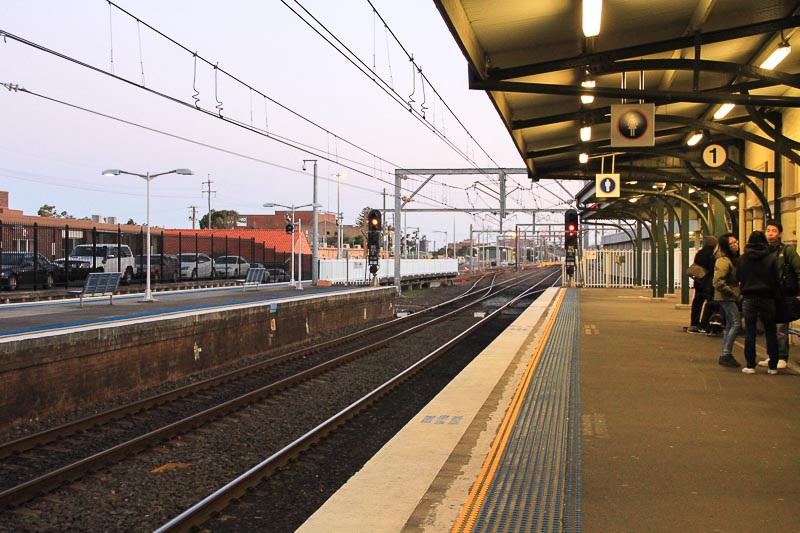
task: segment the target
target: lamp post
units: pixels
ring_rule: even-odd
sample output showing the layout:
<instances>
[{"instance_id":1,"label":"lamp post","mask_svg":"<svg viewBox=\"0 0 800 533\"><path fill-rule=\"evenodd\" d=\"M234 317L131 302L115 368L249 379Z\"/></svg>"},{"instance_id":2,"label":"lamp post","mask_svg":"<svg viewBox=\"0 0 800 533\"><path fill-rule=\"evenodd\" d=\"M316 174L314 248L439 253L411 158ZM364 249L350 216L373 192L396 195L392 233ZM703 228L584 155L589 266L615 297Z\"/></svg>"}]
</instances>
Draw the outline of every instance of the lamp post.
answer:
<instances>
[{"instance_id":1,"label":"lamp post","mask_svg":"<svg viewBox=\"0 0 800 533\"><path fill-rule=\"evenodd\" d=\"M312 206L318 207L318 204L305 204L298 206L293 205L289 206L277 203L264 203L263 206L268 208L281 207L291 210L291 223L293 227L297 224L295 217L295 210L300 208ZM295 244L294 229L291 238L291 278L289 284L290 286L298 289L302 289L301 283L295 281L294 257L295 255Z\"/></svg>"},{"instance_id":2,"label":"lamp post","mask_svg":"<svg viewBox=\"0 0 800 533\"><path fill-rule=\"evenodd\" d=\"M146 193L147 201L146 216L147 232L146 245L147 249L146 254L146 285L144 297L142 301L147 302L153 302L151 290L151 251L150 206L150 181L156 177L169 174L188 175L194 175L190 169L180 168L165 172L153 174L148 173L144 174L134 173L118 169L109 169L102 172L103 176L117 176L121 174L136 176L146 180Z\"/></svg>"},{"instance_id":3,"label":"lamp post","mask_svg":"<svg viewBox=\"0 0 800 533\"><path fill-rule=\"evenodd\" d=\"M337 235L338 233L337 242L337 259L341 259L341 252L343 241L343 219L341 210L340 205L340 191L341 177L347 176L346 174L340 173L336 173L337 181L337 211L336 209L337 217L338 228Z\"/></svg>"},{"instance_id":4,"label":"lamp post","mask_svg":"<svg viewBox=\"0 0 800 533\"><path fill-rule=\"evenodd\" d=\"M318 212L319 204L317 201L317 159L303 159L303 170L307 169L305 164L314 161L314 194L313 203L314 211L311 216L311 237L313 241L311 244L311 281L315 286L319 278L319 266L318 262L319 258L319 217Z\"/></svg>"}]
</instances>

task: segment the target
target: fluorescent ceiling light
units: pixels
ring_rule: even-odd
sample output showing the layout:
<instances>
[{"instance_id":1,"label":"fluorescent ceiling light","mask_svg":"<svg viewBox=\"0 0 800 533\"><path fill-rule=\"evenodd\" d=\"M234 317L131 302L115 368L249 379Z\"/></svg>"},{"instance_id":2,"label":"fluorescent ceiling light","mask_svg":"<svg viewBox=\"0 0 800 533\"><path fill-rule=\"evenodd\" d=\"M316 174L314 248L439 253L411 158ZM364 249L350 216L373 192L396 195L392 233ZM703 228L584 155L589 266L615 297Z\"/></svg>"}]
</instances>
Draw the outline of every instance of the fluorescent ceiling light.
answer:
<instances>
[{"instance_id":1,"label":"fluorescent ceiling light","mask_svg":"<svg viewBox=\"0 0 800 533\"><path fill-rule=\"evenodd\" d=\"M584 126L580 128L580 137L581 141L586 142L587 142L591 140L592 131L591 126Z\"/></svg>"},{"instance_id":2,"label":"fluorescent ceiling light","mask_svg":"<svg viewBox=\"0 0 800 533\"><path fill-rule=\"evenodd\" d=\"M585 80L581 82L581 86L585 88L595 88L596 84L595 80L587 76ZM594 100L594 95L581 95L580 99L583 104L591 104Z\"/></svg>"},{"instance_id":3,"label":"fluorescent ceiling light","mask_svg":"<svg viewBox=\"0 0 800 533\"><path fill-rule=\"evenodd\" d=\"M695 188L689 188L688 191L689 194L694 194L692 193L696 192L696 189Z\"/></svg>"},{"instance_id":4,"label":"fluorescent ceiling light","mask_svg":"<svg viewBox=\"0 0 800 533\"><path fill-rule=\"evenodd\" d=\"M583 0L583 17L582 22L583 32L586 37L591 37L599 35L600 30L602 7L602 0Z\"/></svg>"},{"instance_id":5,"label":"fluorescent ceiling light","mask_svg":"<svg viewBox=\"0 0 800 533\"><path fill-rule=\"evenodd\" d=\"M632 197L627 200L631 203L636 203L639 199L639 197Z\"/></svg>"},{"instance_id":6,"label":"fluorescent ceiling light","mask_svg":"<svg viewBox=\"0 0 800 533\"><path fill-rule=\"evenodd\" d=\"M735 195L730 195L725 197L725 200L729 202L733 202L737 200L739 198Z\"/></svg>"},{"instance_id":7,"label":"fluorescent ceiling light","mask_svg":"<svg viewBox=\"0 0 800 533\"><path fill-rule=\"evenodd\" d=\"M624 183L630 185L634 185L638 184L638 181L636 180L632 180L634 181L628 181Z\"/></svg>"},{"instance_id":8,"label":"fluorescent ceiling light","mask_svg":"<svg viewBox=\"0 0 800 533\"><path fill-rule=\"evenodd\" d=\"M687 145L690 146L694 146L698 144L703 137L703 133L701 132L695 132L687 141Z\"/></svg>"},{"instance_id":9,"label":"fluorescent ceiling light","mask_svg":"<svg viewBox=\"0 0 800 533\"><path fill-rule=\"evenodd\" d=\"M588 161L589 157L587 153L581 153L579 156L579 162L582 164L586 164Z\"/></svg>"},{"instance_id":10,"label":"fluorescent ceiling light","mask_svg":"<svg viewBox=\"0 0 800 533\"><path fill-rule=\"evenodd\" d=\"M773 69L785 59L791 51L791 47L788 42L784 42L779 45L767 59L760 65L760 68L767 69Z\"/></svg>"},{"instance_id":11,"label":"fluorescent ceiling light","mask_svg":"<svg viewBox=\"0 0 800 533\"><path fill-rule=\"evenodd\" d=\"M727 116L731 110L735 107L735 104L729 103L725 103L714 113L713 118L717 120L720 120Z\"/></svg>"}]
</instances>

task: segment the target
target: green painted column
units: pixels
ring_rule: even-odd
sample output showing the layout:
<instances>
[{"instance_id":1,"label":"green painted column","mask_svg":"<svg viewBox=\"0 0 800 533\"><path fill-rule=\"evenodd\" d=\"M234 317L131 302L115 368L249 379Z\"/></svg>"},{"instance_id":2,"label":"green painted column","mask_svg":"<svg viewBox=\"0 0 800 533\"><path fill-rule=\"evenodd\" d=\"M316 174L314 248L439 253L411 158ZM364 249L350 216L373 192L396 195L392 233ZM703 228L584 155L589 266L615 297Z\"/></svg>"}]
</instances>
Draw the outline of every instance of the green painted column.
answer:
<instances>
[{"instance_id":1,"label":"green painted column","mask_svg":"<svg viewBox=\"0 0 800 533\"><path fill-rule=\"evenodd\" d=\"M666 292L669 294L675 294L675 273L674 262L675 254L675 235L676 220L673 209L668 209L668 223L666 232L667 266L667 285Z\"/></svg>"},{"instance_id":2,"label":"green painted column","mask_svg":"<svg viewBox=\"0 0 800 533\"><path fill-rule=\"evenodd\" d=\"M637 219L636 224L636 233L635 252L636 256L635 261L635 284L638 286L642 286L643 270L643 225L641 221Z\"/></svg>"},{"instance_id":3,"label":"green painted column","mask_svg":"<svg viewBox=\"0 0 800 533\"><path fill-rule=\"evenodd\" d=\"M685 305L689 305L689 298L690 294L689 281L686 271L689 265L689 206L684 202L682 202L680 215L681 219L680 245L681 247L681 303ZM688 190L689 186L683 183L682 188L681 195L685 197L689 197Z\"/></svg>"}]
</instances>

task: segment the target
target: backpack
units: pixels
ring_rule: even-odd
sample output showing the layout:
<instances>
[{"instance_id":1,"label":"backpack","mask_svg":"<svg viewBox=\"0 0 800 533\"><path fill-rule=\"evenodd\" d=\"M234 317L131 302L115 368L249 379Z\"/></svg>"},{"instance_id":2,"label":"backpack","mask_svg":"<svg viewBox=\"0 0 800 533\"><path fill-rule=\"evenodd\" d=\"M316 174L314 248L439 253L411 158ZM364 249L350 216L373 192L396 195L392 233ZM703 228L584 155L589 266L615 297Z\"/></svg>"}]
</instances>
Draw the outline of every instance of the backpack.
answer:
<instances>
[{"instance_id":1,"label":"backpack","mask_svg":"<svg viewBox=\"0 0 800 533\"><path fill-rule=\"evenodd\" d=\"M797 275L787 257L785 252L788 245L783 245L779 248L777 256L779 267L781 267L781 284L782 294L785 296L794 296L798 295Z\"/></svg>"}]
</instances>

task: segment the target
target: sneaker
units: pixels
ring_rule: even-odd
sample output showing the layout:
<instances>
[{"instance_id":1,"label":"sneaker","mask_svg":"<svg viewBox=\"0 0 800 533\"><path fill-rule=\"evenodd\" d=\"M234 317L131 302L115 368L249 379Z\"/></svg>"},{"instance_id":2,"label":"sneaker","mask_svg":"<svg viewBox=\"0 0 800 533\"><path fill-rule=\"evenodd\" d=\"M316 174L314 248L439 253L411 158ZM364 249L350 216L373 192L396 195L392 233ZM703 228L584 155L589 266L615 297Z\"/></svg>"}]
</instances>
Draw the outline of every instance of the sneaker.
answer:
<instances>
[{"instance_id":1,"label":"sneaker","mask_svg":"<svg viewBox=\"0 0 800 533\"><path fill-rule=\"evenodd\" d=\"M755 368L754 368L744 367L746 368L742 368L742 373L747 374L755 374L756 372Z\"/></svg>"},{"instance_id":2,"label":"sneaker","mask_svg":"<svg viewBox=\"0 0 800 533\"><path fill-rule=\"evenodd\" d=\"M769 358L762 360L757 363L758 365L759 366L764 367L768 367L769 363Z\"/></svg>"},{"instance_id":3,"label":"sneaker","mask_svg":"<svg viewBox=\"0 0 800 533\"><path fill-rule=\"evenodd\" d=\"M720 365L728 367L739 367L741 366L732 355L726 355L720 357L718 361Z\"/></svg>"},{"instance_id":4,"label":"sneaker","mask_svg":"<svg viewBox=\"0 0 800 533\"><path fill-rule=\"evenodd\" d=\"M778 374L778 370L776 369L768 369L767 373L770 375L776 375Z\"/></svg>"},{"instance_id":5,"label":"sneaker","mask_svg":"<svg viewBox=\"0 0 800 533\"><path fill-rule=\"evenodd\" d=\"M787 368L787 360L781 359L779 359L777 364L777 368L779 369L783 369Z\"/></svg>"},{"instance_id":6,"label":"sneaker","mask_svg":"<svg viewBox=\"0 0 800 533\"><path fill-rule=\"evenodd\" d=\"M691 334L702 334L706 332L702 329L696 326L690 326L686 331Z\"/></svg>"}]
</instances>

